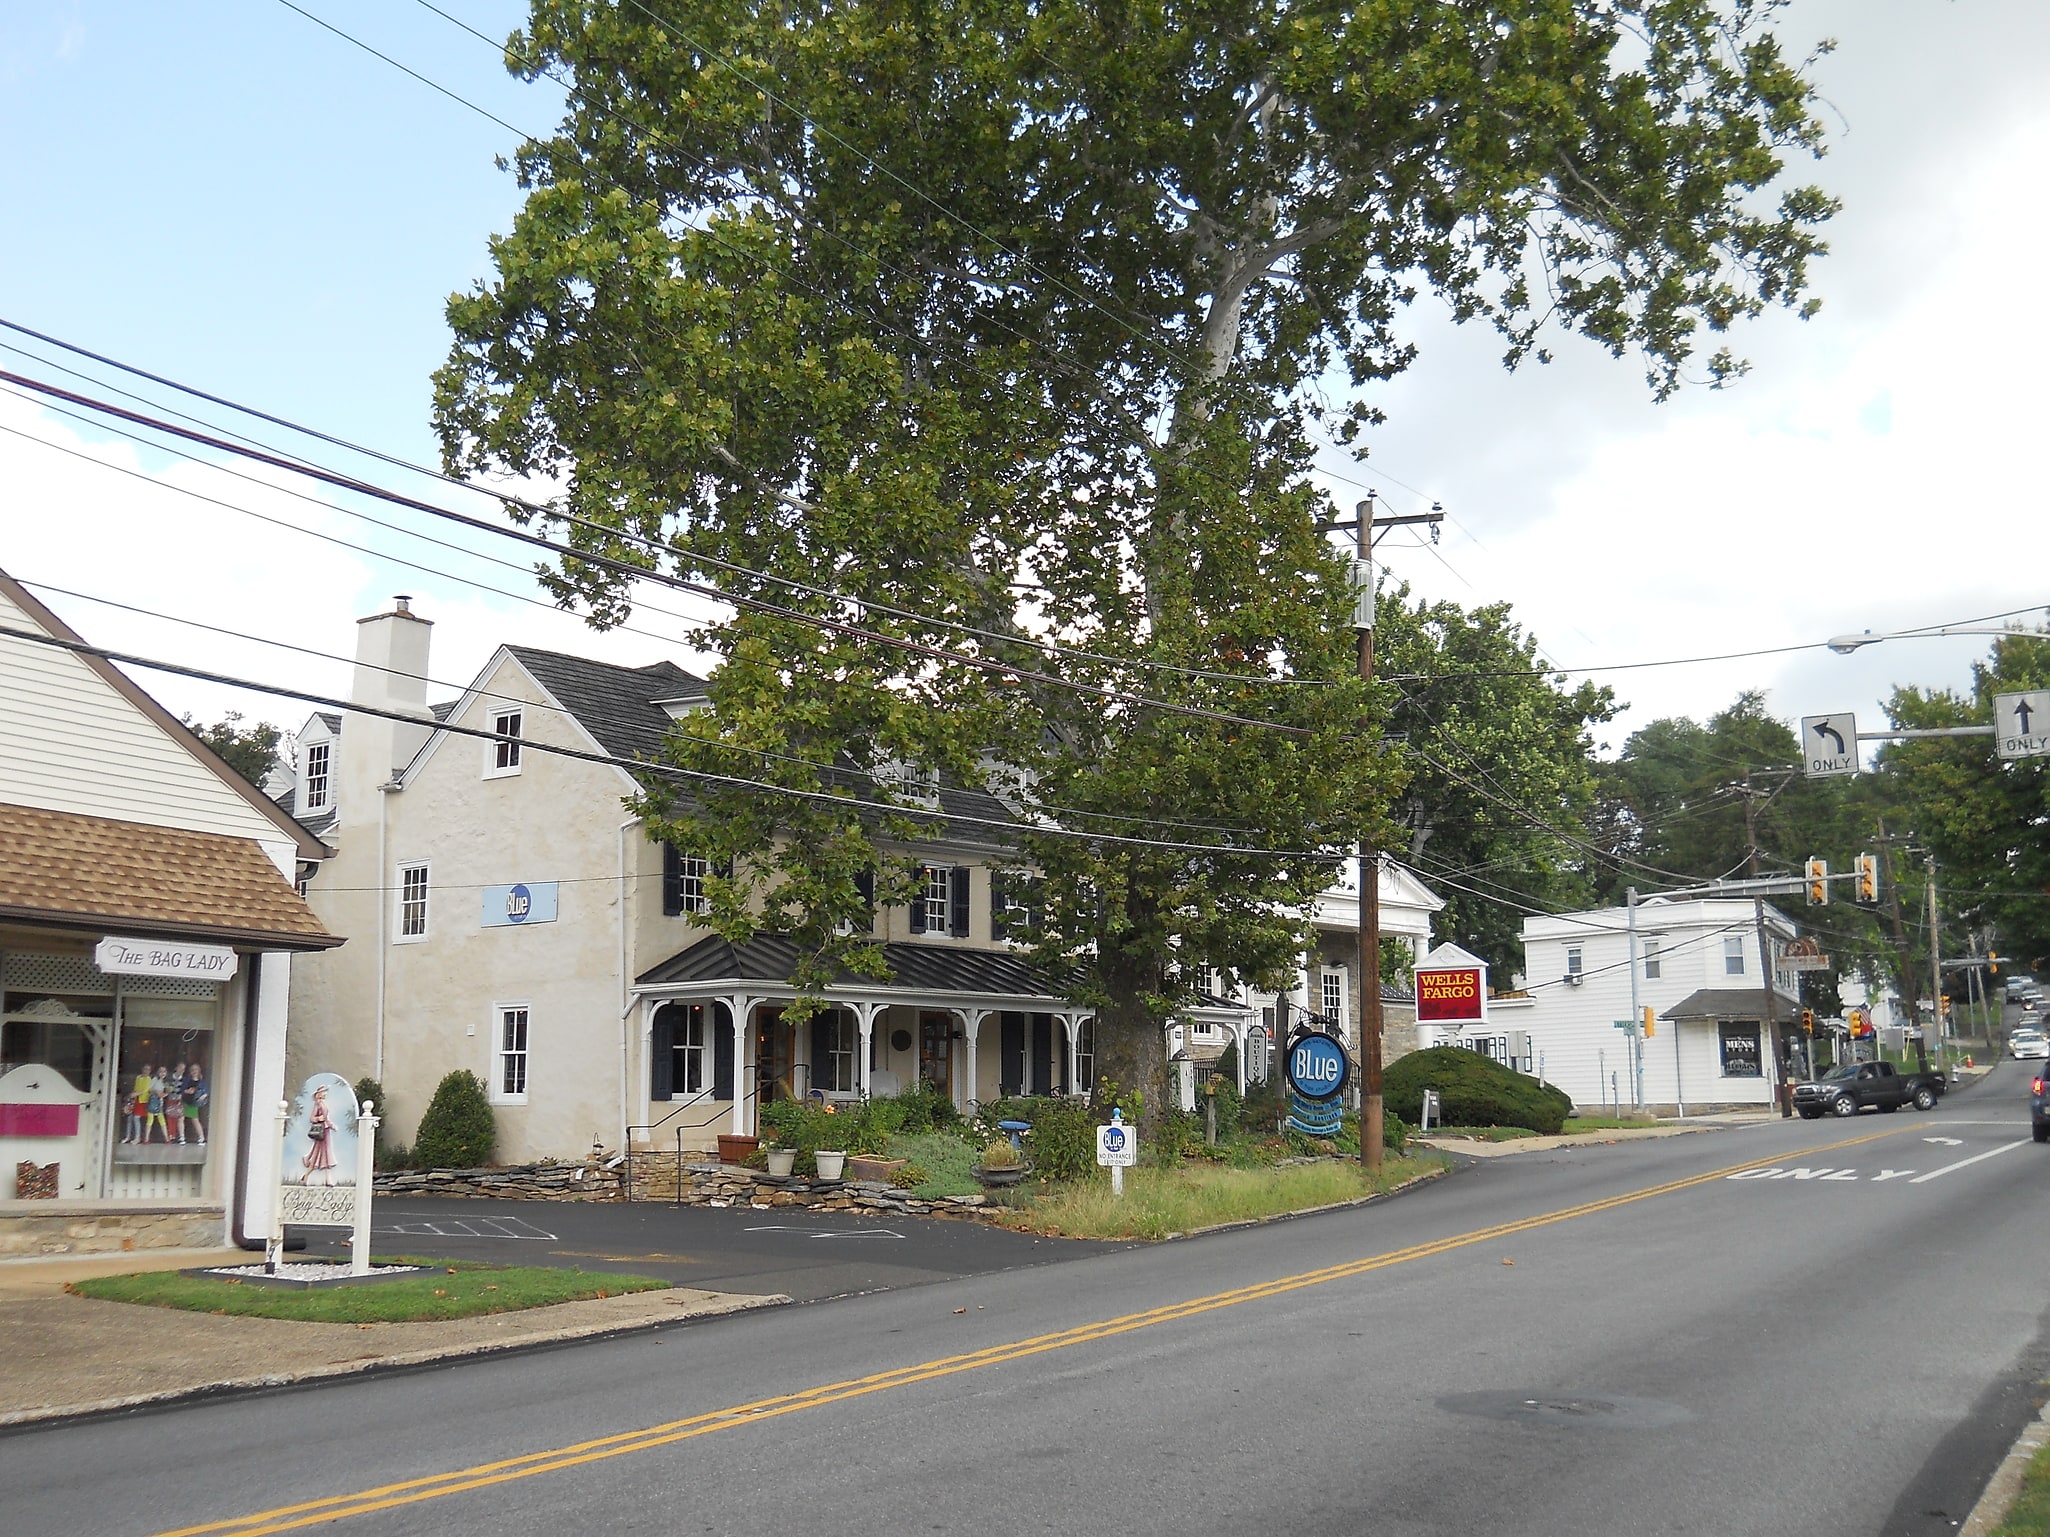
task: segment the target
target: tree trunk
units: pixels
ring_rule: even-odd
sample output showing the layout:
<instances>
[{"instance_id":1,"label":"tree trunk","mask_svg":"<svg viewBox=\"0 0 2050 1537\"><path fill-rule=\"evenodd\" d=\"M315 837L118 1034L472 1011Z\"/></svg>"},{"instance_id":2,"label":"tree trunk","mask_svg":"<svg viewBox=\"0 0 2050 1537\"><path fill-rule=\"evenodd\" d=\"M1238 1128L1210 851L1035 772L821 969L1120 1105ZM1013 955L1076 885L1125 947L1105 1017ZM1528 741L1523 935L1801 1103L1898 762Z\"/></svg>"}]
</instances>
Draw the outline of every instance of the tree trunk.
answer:
<instances>
[{"instance_id":1,"label":"tree trunk","mask_svg":"<svg viewBox=\"0 0 2050 1537\"><path fill-rule=\"evenodd\" d=\"M1096 1016L1096 1083L1090 1086L1093 1106L1106 1119L1114 1101L1138 1091L1141 1110L1136 1118L1142 1149L1156 1146L1169 1106L1170 1083L1166 1058L1164 1022L1147 1010L1139 1000L1154 989L1142 974L1143 964L1105 965L1101 973L1111 1000Z\"/></svg>"}]
</instances>

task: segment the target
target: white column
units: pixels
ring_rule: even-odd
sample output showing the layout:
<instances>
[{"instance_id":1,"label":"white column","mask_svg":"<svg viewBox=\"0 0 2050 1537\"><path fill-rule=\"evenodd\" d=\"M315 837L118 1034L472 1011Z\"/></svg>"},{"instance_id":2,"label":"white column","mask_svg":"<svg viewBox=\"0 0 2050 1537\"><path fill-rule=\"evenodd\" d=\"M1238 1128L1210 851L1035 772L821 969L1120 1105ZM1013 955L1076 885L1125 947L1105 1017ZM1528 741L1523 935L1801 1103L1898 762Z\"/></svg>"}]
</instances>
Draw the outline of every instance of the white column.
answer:
<instances>
[{"instance_id":1,"label":"white column","mask_svg":"<svg viewBox=\"0 0 2050 1537\"><path fill-rule=\"evenodd\" d=\"M1249 1033L1249 1021L1242 1018L1234 1032L1236 1041L1235 1060L1235 1069L1238 1092L1243 1100L1247 1085L1247 1040Z\"/></svg>"},{"instance_id":2,"label":"white column","mask_svg":"<svg viewBox=\"0 0 2050 1537\"><path fill-rule=\"evenodd\" d=\"M752 1079L749 1069L749 1042L751 1033L748 1029L752 1001L745 995L733 995L726 998L734 1038L733 1057L734 1067L732 1133L737 1136L751 1134L748 1092Z\"/></svg>"},{"instance_id":3,"label":"white column","mask_svg":"<svg viewBox=\"0 0 2050 1537\"><path fill-rule=\"evenodd\" d=\"M994 1011L986 1009L964 1009L958 1012L964 1023L966 1056L965 1071L962 1078L964 1093L960 1101L961 1107L965 1112L978 1101L977 1067L979 1030L982 1024Z\"/></svg>"},{"instance_id":4,"label":"white column","mask_svg":"<svg viewBox=\"0 0 2050 1537\"><path fill-rule=\"evenodd\" d=\"M240 1050L253 1054L250 1104L240 1105L232 1091L227 1098L234 1114L207 1117L208 1135L218 1140L224 1123L236 1128L216 1155L222 1159L220 1179L232 1180L235 1158L246 1158L244 1234L229 1234L227 1239L265 1237L268 1207L264 1193L279 1183L281 1164L277 1141L271 1137L267 1108L284 1098L291 955L279 951L247 958L258 969L256 1017L243 1019ZM217 1112L223 1108L224 1077L216 1071L211 1106ZM239 1145L240 1127L246 1125L249 1131L247 1148ZM109 1049L118 1052L118 1041Z\"/></svg>"},{"instance_id":5,"label":"white column","mask_svg":"<svg viewBox=\"0 0 2050 1537\"><path fill-rule=\"evenodd\" d=\"M883 1006L875 1003L857 1003L853 1005L856 1012L858 1033L857 1088L861 1097L866 1098L870 1096L874 1029L876 1016Z\"/></svg>"}]
</instances>

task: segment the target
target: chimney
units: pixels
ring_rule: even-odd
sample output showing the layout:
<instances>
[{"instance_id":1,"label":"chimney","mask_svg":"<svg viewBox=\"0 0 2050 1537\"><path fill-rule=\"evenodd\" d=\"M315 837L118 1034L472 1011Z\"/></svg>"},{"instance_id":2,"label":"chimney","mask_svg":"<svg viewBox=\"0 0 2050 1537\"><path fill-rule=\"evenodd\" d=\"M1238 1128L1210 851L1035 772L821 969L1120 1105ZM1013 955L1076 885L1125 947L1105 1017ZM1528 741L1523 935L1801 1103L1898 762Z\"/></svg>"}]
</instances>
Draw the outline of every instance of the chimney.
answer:
<instances>
[{"instance_id":1,"label":"chimney","mask_svg":"<svg viewBox=\"0 0 2050 1537\"><path fill-rule=\"evenodd\" d=\"M374 817L379 787L397 777L427 739L433 724L426 700L431 623L413 612L411 595L397 595L390 610L361 619L350 696L352 704L419 719L420 724L352 711L344 718L337 806L345 822Z\"/></svg>"}]
</instances>

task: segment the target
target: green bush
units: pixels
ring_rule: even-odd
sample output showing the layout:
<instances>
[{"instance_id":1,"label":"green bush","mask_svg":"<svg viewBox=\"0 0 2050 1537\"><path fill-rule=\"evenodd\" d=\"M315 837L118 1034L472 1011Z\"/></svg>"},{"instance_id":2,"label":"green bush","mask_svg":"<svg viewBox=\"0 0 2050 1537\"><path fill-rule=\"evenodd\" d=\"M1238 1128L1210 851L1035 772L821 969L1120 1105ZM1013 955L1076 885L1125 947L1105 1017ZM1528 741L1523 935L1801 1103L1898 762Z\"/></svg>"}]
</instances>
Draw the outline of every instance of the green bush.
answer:
<instances>
[{"instance_id":1,"label":"green bush","mask_svg":"<svg viewBox=\"0 0 2050 1537\"><path fill-rule=\"evenodd\" d=\"M387 1098L379 1080L366 1076L356 1082L353 1089L359 1108L367 1103L375 1106L373 1113L379 1117L379 1140L382 1141L382 1124L388 1114Z\"/></svg>"},{"instance_id":2,"label":"green bush","mask_svg":"<svg viewBox=\"0 0 2050 1537\"><path fill-rule=\"evenodd\" d=\"M1387 1151L1397 1154L1401 1154L1414 1130L1401 1116L1387 1109L1384 1101L1383 1121L1384 1125L1383 1143Z\"/></svg>"},{"instance_id":3,"label":"green bush","mask_svg":"<svg viewBox=\"0 0 2050 1537\"><path fill-rule=\"evenodd\" d=\"M1423 1090L1434 1089L1439 1094L1444 1124L1450 1125L1523 1127L1547 1136L1559 1133L1572 1104L1564 1092L1519 1073L1479 1053L1459 1047L1437 1047L1405 1055L1387 1067L1384 1077L1384 1106L1412 1125L1420 1121Z\"/></svg>"},{"instance_id":4,"label":"green bush","mask_svg":"<svg viewBox=\"0 0 2050 1537\"><path fill-rule=\"evenodd\" d=\"M1025 1151L1038 1178L1053 1180L1072 1180L1090 1177L1094 1173L1096 1120L1086 1101L1062 1096L1025 1096L982 1101L965 1133L978 1145L1003 1135L1001 1121L1026 1121L1032 1129L1023 1138Z\"/></svg>"},{"instance_id":5,"label":"green bush","mask_svg":"<svg viewBox=\"0 0 2050 1537\"><path fill-rule=\"evenodd\" d=\"M443 1077L418 1127L413 1153L414 1165L424 1168L469 1168L490 1163L495 1146L495 1118L484 1083L469 1070L456 1070Z\"/></svg>"},{"instance_id":6,"label":"green bush","mask_svg":"<svg viewBox=\"0 0 2050 1537\"><path fill-rule=\"evenodd\" d=\"M1214 1101L1217 1136L1220 1142L1230 1141L1238 1135L1243 1113L1243 1102L1236 1085L1235 1074L1220 1073L1209 1081L1213 1091L1209 1097Z\"/></svg>"}]
</instances>

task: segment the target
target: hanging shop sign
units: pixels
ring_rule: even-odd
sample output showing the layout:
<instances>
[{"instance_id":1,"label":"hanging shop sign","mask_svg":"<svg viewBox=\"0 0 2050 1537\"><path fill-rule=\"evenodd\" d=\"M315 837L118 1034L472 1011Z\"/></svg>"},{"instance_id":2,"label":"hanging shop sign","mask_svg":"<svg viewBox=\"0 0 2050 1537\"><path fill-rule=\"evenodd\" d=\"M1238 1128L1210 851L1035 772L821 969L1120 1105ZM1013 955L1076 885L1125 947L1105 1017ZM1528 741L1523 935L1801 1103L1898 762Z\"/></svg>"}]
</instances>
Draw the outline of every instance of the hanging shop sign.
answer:
<instances>
[{"instance_id":1,"label":"hanging shop sign","mask_svg":"<svg viewBox=\"0 0 2050 1537\"><path fill-rule=\"evenodd\" d=\"M482 927L519 926L555 922L558 914L558 882L536 882L484 887L482 893Z\"/></svg>"},{"instance_id":2,"label":"hanging shop sign","mask_svg":"<svg viewBox=\"0 0 2050 1537\"><path fill-rule=\"evenodd\" d=\"M94 949L95 964L103 974L164 976L224 982L237 974L238 957L232 949L224 946L109 936L101 940Z\"/></svg>"},{"instance_id":3,"label":"hanging shop sign","mask_svg":"<svg viewBox=\"0 0 2050 1537\"><path fill-rule=\"evenodd\" d=\"M1831 970L1831 959L1829 955L1820 951L1816 942L1812 937L1802 936L1790 941L1779 954L1777 965L1780 970L1789 971Z\"/></svg>"},{"instance_id":4,"label":"hanging shop sign","mask_svg":"<svg viewBox=\"0 0 2050 1537\"><path fill-rule=\"evenodd\" d=\"M1328 1138L1336 1135L1341 1125L1343 1092L1350 1078L1350 1062L1342 1043L1334 1037L1319 1031L1297 1036L1288 1049L1284 1069L1290 1091L1289 1126L1306 1135Z\"/></svg>"},{"instance_id":5,"label":"hanging shop sign","mask_svg":"<svg viewBox=\"0 0 2050 1537\"><path fill-rule=\"evenodd\" d=\"M1485 1021L1483 973L1480 967L1460 967L1440 970L1418 970L1415 974L1417 1023L1443 1025L1481 1023Z\"/></svg>"}]
</instances>

